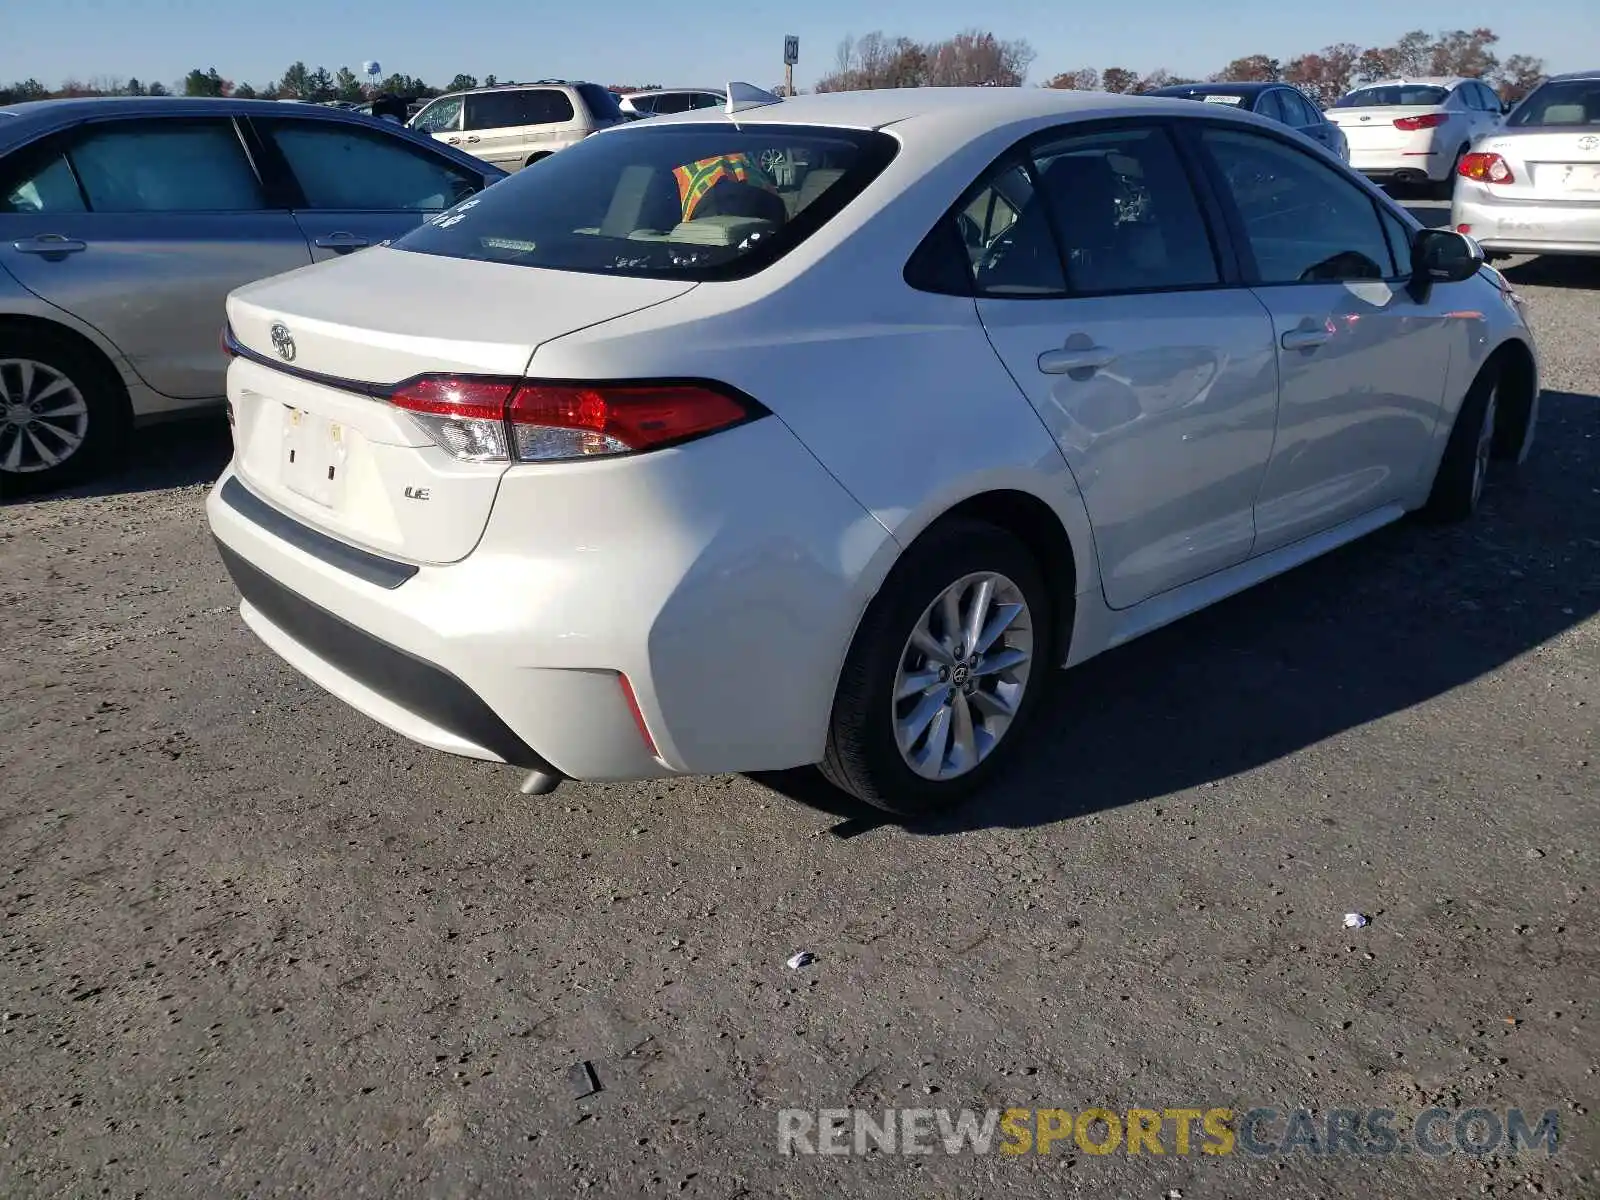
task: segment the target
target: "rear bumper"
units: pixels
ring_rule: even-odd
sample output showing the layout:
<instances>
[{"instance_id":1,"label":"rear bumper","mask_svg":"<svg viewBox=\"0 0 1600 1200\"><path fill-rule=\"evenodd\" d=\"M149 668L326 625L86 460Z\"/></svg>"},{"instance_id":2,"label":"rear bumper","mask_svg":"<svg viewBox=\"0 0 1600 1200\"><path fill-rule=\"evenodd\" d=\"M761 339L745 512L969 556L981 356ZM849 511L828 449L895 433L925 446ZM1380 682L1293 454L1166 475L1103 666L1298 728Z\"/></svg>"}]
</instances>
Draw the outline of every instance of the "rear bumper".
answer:
<instances>
[{"instance_id":1,"label":"rear bumper","mask_svg":"<svg viewBox=\"0 0 1600 1200\"><path fill-rule=\"evenodd\" d=\"M1550 203L1509 201L1489 194L1486 186L1462 180L1455 191L1451 215L1452 227L1467 225L1469 233L1487 250L1510 254L1552 254L1600 256L1600 198L1593 203Z\"/></svg>"},{"instance_id":2,"label":"rear bumper","mask_svg":"<svg viewBox=\"0 0 1600 1200\"><path fill-rule=\"evenodd\" d=\"M289 664L348 704L414 741L452 753L583 779L632 779L793 767L821 759L838 670L866 600L864 569L889 536L810 456L781 422L772 417L684 447L630 459L508 471L477 550L451 565L393 564L414 573L397 582L364 578L279 522L287 517L248 490L277 520L231 504L247 486L230 467L207 500L208 519L242 595L244 621Z\"/></svg>"},{"instance_id":3,"label":"rear bumper","mask_svg":"<svg viewBox=\"0 0 1600 1200\"><path fill-rule=\"evenodd\" d=\"M1449 177L1454 167L1453 154L1447 150L1361 150L1351 147L1349 165L1370 179L1380 182L1425 175L1431 182L1442 182Z\"/></svg>"}]
</instances>

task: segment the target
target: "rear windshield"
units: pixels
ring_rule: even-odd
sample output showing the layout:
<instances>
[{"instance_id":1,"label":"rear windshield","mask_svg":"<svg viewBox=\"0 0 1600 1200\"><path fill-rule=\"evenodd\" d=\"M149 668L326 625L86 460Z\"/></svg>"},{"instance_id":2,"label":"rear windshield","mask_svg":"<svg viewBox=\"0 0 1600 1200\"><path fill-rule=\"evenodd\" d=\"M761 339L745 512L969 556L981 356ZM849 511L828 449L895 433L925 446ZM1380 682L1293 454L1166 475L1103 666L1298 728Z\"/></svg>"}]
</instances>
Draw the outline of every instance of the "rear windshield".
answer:
<instances>
[{"instance_id":1,"label":"rear windshield","mask_svg":"<svg viewBox=\"0 0 1600 1200\"><path fill-rule=\"evenodd\" d=\"M568 271L698 280L736 278L751 274L785 254L829 219L893 159L898 142L879 132L719 121L664 125L641 123L594 135L517 173L429 221L393 243L399 250Z\"/></svg>"},{"instance_id":2,"label":"rear windshield","mask_svg":"<svg viewBox=\"0 0 1600 1200\"><path fill-rule=\"evenodd\" d=\"M1540 86L1521 102L1507 119L1506 125L1516 127L1567 127L1600 125L1600 79L1550 81Z\"/></svg>"},{"instance_id":3,"label":"rear windshield","mask_svg":"<svg viewBox=\"0 0 1600 1200\"><path fill-rule=\"evenodd\" d=\"M1450 92L1445 88L1426 85L1386 85L1356 90L1335 102L1334 108L1434 106L1443 105L1447 100Z\"/></svg>"}]
</instances>

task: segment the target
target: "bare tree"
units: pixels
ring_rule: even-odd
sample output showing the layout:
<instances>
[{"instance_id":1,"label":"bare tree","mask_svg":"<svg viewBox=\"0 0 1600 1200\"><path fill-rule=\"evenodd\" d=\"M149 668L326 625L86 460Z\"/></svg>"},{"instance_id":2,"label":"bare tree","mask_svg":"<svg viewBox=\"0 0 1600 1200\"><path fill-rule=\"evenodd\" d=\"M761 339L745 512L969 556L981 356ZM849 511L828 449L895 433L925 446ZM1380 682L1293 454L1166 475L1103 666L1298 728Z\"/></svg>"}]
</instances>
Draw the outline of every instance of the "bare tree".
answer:
<instances>
[{"instance_id":1,"label":"bare tree","mask_svg":"<svg viewBox=\"0 0 1600 1200\"><path fill-rule=\"evenodd\" d=\"M1429 67L1432 74L1484 78L1492 76L1499 67L1499 60L1490 48L1499 41L1498 35L1486 27L1472 30L1455 30L1441 33L1432 46Z\"/></svg>"},{"instance_id":2,"label":"bare tree","mask_svg":"<svg viewBox=\"0 0 1600 1200\"><path fill-rule=\"evenodd\" d=\"M920 44L904 36L890 40L880 31L842 40L837 52L835 69L815 84L818 92L877 88L929 86L1020 86L1036 54L1026 40L1004 41L987 32L972 30L940 42Z\"/></svg>"},{"instance_id":3,"label":"bare tree","mask_svg":"<svg viewBox=\"0 0 1600 1200\"><path fill-rule=\"evenodd\" d=\"M1528 95L1546 76L1544 60L1533 56L1518 54L1509 56L1500 67L1498 90L1503 101L1514 103Z\"/></svg>"}]
</instances>

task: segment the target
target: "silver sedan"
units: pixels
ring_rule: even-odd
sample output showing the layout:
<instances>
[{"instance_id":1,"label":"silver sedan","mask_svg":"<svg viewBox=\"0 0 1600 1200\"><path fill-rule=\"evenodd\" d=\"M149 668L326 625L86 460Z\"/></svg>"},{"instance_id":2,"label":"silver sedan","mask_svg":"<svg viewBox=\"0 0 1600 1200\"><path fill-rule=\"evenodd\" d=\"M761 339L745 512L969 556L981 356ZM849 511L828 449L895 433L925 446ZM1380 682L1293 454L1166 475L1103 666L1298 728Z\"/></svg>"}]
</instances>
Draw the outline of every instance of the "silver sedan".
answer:
<instances>
[{"instance_id":1,"label":"silver sedan","mask_svg":"<svg viewBox=\"0 0 1600 1200\"><path fill-rule=\"evenodd\" d=\"M1540 85L1512 111L1502 127L1477 140L1460 164L1453 192L1452 225L1460 232L1472 235L1490 254L1600 255L1600 74L1599 70L1555 77Z\"/></svg>"},{"instance_id":2,"label":"silver sedan","mask_svg":"<svg viewBox=\"0 0 1600 1200\"><path fill-rule=\"evenodd\" d=\"M129 424L224 404L227 359L220 345L224 298L236 286L386 241L505 176L499 169L386 122L323 106L207 99L107 98L46 101L0 108L0 492L53 488L113 464L126 449Z\"/></svg>"}]
</instances>

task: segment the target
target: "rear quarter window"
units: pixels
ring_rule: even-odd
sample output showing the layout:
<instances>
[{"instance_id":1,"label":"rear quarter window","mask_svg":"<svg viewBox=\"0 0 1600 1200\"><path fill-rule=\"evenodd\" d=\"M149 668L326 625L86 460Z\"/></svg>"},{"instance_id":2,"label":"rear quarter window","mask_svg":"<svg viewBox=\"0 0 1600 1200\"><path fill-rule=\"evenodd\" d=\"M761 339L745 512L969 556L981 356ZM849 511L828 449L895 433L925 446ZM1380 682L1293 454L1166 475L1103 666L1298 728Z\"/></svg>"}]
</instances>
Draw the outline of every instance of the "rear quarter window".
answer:
<instances>
[{"instance_id":1,"label":"rear quarter window","mask_svg":"<svg viewBox=\"0 0 1600 1200\"><path fill-rule=\"evenodd\" d=\"M810 236L873 180L894 157L899 142L880 132L755 123L720 122L664 125L636 124L586 139L444 213L392 244L403 251L567 271L697 280L740 278L764 268Z\"/></svg>"}]
</instances>

